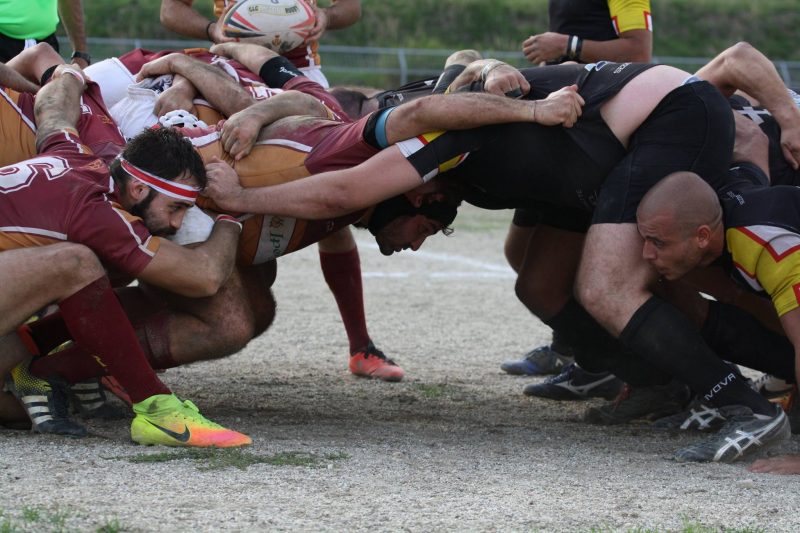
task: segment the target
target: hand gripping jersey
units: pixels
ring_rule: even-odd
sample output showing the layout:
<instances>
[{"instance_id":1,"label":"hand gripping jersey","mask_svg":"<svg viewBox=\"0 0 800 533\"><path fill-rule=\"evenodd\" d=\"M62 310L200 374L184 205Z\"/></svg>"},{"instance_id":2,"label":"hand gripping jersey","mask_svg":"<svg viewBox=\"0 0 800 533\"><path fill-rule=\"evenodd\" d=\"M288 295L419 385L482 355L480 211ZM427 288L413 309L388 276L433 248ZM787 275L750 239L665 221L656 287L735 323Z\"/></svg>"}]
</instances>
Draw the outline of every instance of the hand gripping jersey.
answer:
<instances>
[{"instance_id":1,"label":"hand gripping jersey","mask_svg":"<svg viewBox=\"0 0 800 533\"><path fill-rule=\"evenodd\" d=\"M191 48L175 51L162 51L156 52L138 48L118 57L119 62L134 76L139 72L144 64L172 53L182 53L206 63L219 66L241 86L248 91L255 100L263 100L284 90L280 88L269 88L257 74L253 73L235 60L211 54L207 49L197 48ZM188 110L200 119L208 124L213 124L224 118L210 103L200 97L194 100L195 108ZM152 98L155 98L155 92Z\"/></svg>"},{"instance_id":2,"label":"hand gripping jersey","mask_svg":"<svg viewBox=\"0 0 800 533\"><path fill-rule=\"evenodd\" d=\"M766 187L767 178L754 164L742 164L731 169L732 183L720 193L725 231L726 249L721 262L736 280L751 291L771 299L779 316L800 307L800 189L792 186L782 186Z\"/></svg>"},{"instance_id":3,"label":"hand gripping jersey","mask_svg":"<svg viewBox=\"0 0 800 533\"><path fill-rule=\"evenodd\" d=\"M611 170L626 155L626 150L601 118L600 109L602 104L638 75L655 65L601 62L587 65L559 65L521 70L533 87L527 98L539 99L567 85L576 84L586 103L580 120L571 128L547 127L532 123L507 124L462 131L451 131L428 141L426 147L408 159L423 176L430 175L441 162L469 152L469 156L449 174L470 185L465 200L479 207L490 209L527 208L540 208L542 203L592 212L600 188ZM476 82L468 90L482 91L482 84Z\"/></svg>"},{"instance_id":4,"label":"hand gripping jersey","mask_svg":"<svg viewBox=\"0 0 800 533\"><path fill-rule=\"evenodd\" d=\"M33 109L35 101L35 95L0 88L0 166L6 166L34 157L36 153L35 141L36 133ZM81 98L81 113L77 126L82 142L96 156L108 164L122 151L125 142L116 125L110 117L101 97L99 87L94 83L89 83Z\"/></svg>"},{"instance_id":5,"label":"hand gripping jersey","mask_svg":"<svg viewBox=\"0 0 800 533\"><path fill-rule=\"evenodd\" d=\"M769 140L768 150L770 181L771 185L800 185L800 169L796 170L786 161L781 148L781 129L777 121L768 110L762 107L753 105L744 97L736 95L729 100L732 109L751 120L759 127Z\"/></svg>"},{"instance_id":6,"label":"hand gripping jersey","mask_svg":"<svg viewBox=\"0 0 800 533\"><path fill-rule=\"evenodd\" d=\"M160 240L150 234L140 219L126 212L115 202L108 167L85 146L74 132L62 131L53 134L42 143L39 156L0 169L0 250L44 245L65 241L83 244L90 248L107 267L129 276L135 276L143 270L158 250Z\"/></svg>"},{"instance_id":7,"label":"hand gripping jersey","mask_svg":"<svg viewBox=\"0 0 800 533\"><path fill-rule=\"evenodd\" d=\"M184 130L206 162L215 156L228 162L237 172L244 187L256 187L278 184L306 177L312 174L355 166L379 151L365 142L363 135L368 116L355 123L344 123L312 117L293 117L276 122L267 128L269 139L258 142L248 156L239 161L234 161L223 151L216 126L205 129ZM364 215L364 210L334 219L308 221L287 217L264 215L256 215L245 220L239 247L238 261L240 265L260 264L317 242L328 235L358 220ZM210 199L200 197L198 205L211 211L220 212Z\"/></svg>"}]
</instances>

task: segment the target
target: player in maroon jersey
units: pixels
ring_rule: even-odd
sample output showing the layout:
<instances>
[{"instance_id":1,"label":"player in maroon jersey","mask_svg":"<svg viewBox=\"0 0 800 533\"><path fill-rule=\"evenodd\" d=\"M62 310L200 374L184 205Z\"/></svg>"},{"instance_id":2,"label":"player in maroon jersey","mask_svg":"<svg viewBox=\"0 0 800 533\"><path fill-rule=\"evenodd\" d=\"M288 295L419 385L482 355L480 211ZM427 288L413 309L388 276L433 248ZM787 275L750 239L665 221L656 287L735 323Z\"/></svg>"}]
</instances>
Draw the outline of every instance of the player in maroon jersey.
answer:
<instances>
[{"instance_id":1,"label":"player in maroon jersey","mask_svg":"<svg viewBox=\"0 0 800 533\"><path fill-rule=\"evenodd\" d=\"M79 98L86 85L84 77L76 68L57 66L51 82L41 90L34 106L39 156L0 169L0 245L4 251L63 242L79 243L89 248L114 275L134 277L188 296L207 296L215 293L230 275L241 224L229 218L218 223L207 243L190 250L160 238L176 231L207 177L202 162L188 142L171 130L150 131L138 136L111 165L112 181L106 164L83 145L75 129L80 113ZM131 427L132 438L139 443L196 446L236 446L250 443L249 437L224 428L204 418L190 402L180 402L155 375L111 289L108 278L104 276L80 290L87 295L72 307L61 301L62 318L76 345L92 353L96 363L121 382L130 395L136 415ZM43 431L60 430L47 424L48 420L37 420L37 384L30 379L27 363L11 372L11 388L32 416L35 428ZM79 314L93 315L98 308L118 324L104 328L85 328L87 319ZM221 164L210 168L211 175L231 169ZM81 380L62 373L60 377L72 382ZM73 316L84 327L70 327Z\"/></svg>"}]
</instances>

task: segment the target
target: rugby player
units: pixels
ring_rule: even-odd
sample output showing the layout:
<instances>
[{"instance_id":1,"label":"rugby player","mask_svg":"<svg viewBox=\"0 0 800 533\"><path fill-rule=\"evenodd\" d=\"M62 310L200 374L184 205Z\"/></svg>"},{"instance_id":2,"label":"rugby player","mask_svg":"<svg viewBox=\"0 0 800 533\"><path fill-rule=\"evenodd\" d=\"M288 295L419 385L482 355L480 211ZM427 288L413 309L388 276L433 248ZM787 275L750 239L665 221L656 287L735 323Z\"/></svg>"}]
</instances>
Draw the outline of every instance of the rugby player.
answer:
<instances>
[{"instance_id":1,"label":"rugby player","mask_svg":"<svg viewBox=\"0 0 800 533\"><path fill-rule=\"evenodd\" d=\"M5 249L33 247L68 241L86 245L115 276L134 277L191 297L214 295L231 273L241 223L228 218L217 223L208 242L193 249L178 246L160 238L175 232L205 181L206 171L190 144L169 130L148 132L134 139L110 167L113 181L109 181L109 168L83 144L75 129L81 112L80 96L87 84L82 72L60 64L54 71L54 79L40 91L34 107L38 156L3 169L2 222L0 235ZM249 437L217 425L203 417L191 402L179 400L155 375L130 328L125 332L123 327L98 330L89 336L69 327L69 316L62 316L73 339L128 390L136 414L131 427L132 440L144 444L165 444L191 446L237 446L250 443ZM88 296L74 313L92 313L92 305L108 308L109 316L125 325L129 322L119 314L111 314L118 303L105 276L82 289ZM11 385L40 431L60 430L37 422L37 407L24 364L22 370L12 372ZM210 175L231 170L220 162L210 166ZM23 208L34 204L37 209Z\"/></svg>"},{"instance_id":2,"label":"rugby player","mask_svg":"<svg viewBox=\"0 0 800 533\"><path fill-rule=\"evenodd\" d=\"M222 293L201 302L182 301L163 293L170 310L169 317L150 316L133 320L147 329L145 348L154 367L167 368L198 360L221 357L232 352L219 345L218 337L231 338L238 336L245 344L258 329L267 327L274 311L274 302L269 291L275 270L274 258L314 242L330 231L359 220L380 234L379 243L390 252L404 247L417 247L428 235L440 230L455 214L455 206L428 206L430 198L421 195L416 198L399 198L371 210L318 222L310 222L283 217L252 217L244 222L247 227L240 245L239 264L239 281L227 284ZM289 118L264 131L262 144L257 145L249 155L233 162L242 180L255 184L301 178L312 172L352 165L378 152L379 148L369 144L375 125L369 118L350 124L329 120L330 111L315 99L309 96L322 118L306 117ZM568 88L541 102L527 102L474 94L456 95L446 98L443 105L435 100L422 101L398 110L394 125L386 129L389 141L425 132L437 125L449 128L471 126L489 121L536 120L551 124L574 123L580 111L581 100L573 90ZM224 143L236 137L221 140L220 133L214 128L181 131L191 137L204 157L222 156ZM275 116L268 109L277 107L279 114L285 112L280 101L300 94L287 92L242 111L242 121L258 121ZM61 352L42 361L61 367L83 368L87 377L104 371L74 352ZM167 56L148 66L145 75L156 69L171 70L177 66L169 63L190 61L186 73L202 67L185 58ZM272 75L296 76L295 70L282 57L268 67ZM221 86L205 95L215 106L217 98L230 99L228 88ZM261 263L261 274L253 274ZM36 333L36 323L30 327Z\"/></svg>"},{"instance_id":3,"label":"rugby player","mask_svg":"<svg viewBox=\"0 0 800 533\"><path fill-rule=\"evenodd\" d=\"M673 374L683 373L668 360L676 353L697 353L705 348L711 365L723 365L692 328L679 342L683 348L667 352L647 339L650 306L657 306L661 318L680 321L677 327L690 328L668 311L669 306L645 289L654 276L631 243L640 237L629 233L638 199L663 176L677 170L696 170L718 188L725 184L725 173L733 146L733 119L727 102L714 88L680 70L665 66L605 63L592 66L555 66L525 72L534 97L547 93L552 84L560 86L577 81L586 104L582 118L573 129L543 128L536 125L488 127L476 132L450 132L428 143L415 157L405 159L400 146L387 149L356 168L317 175L284 185L244 191L237 183L214 182L208 191L222 207L249 212L266 212L314 218L328 217L372 204L392 194L419 187L421 175L429 179L437 169L422 157L436 150L436 161L469 151L466 161L448 173L445 185L454 181L467 188L465 198L481 207L506 208L529 205L561 208L549 216L562 219L566 209L573 210L566 223L594 218L583 253L588 255L588 265L613 252L622 252L610 262L619 270L601 275L609 267L596 263L592 272L582 265L584 298L597 305L585 278L602 278L604 288L628 274L625 290L618 287L619 297L608 296L608 308L636 310L635 290L649 306L636 319L646 324L628 329L622 340L646 361ZM542 314L549 325L571 327L577 334L575 344L589 350L620 346L566 293L560 302L552 302ZM751 422L766 414L764 424L779 423L785 415L749 396L739 380L731 380L715 398L720 405L752 403ZM691 375L686 381L698 391L705 392L719 385ZM465 77L489 69L489 78L505 66L483 63L465 71ZM503 92L515 89L514 85L502 87ZM430 190L434 181L421 186ZM703 460L715 459L713 452ZM597 315L606 319L602 308Z\"/></svg>"},{"instance_id":4,"label":"rugby player","mask_svg":"<svg viewBox=\"0 0 800 533\"><path fill-rule=\"evenodd\" d=\"M731 169L729 182L723 189L715 191L694 173L675 173L664 178L646 194L637 210L637 227L644 241L642 255L662 277L668 280L680 279L696 268L719 264L742 286L771 300L788 339L776 338L767 343L762 340L778 336L761 330L754 319L734 306L720 302L709 302L703 336L729 360L797 383L800 355L800 299L797 288L800 284L800 219L798 215L800 192L796 187L777 185L769 188L769 179L759 166L743 161ZM730 421L718 434L680 451L678 457L685 460L704 458L710 449L715 453L714 460L726 460L726 456L740 456L750 448L789 438L789 423L786 417L756 411L747 405L724 405L718 409L717 419ZM719 378L703 360L676 358L694 374L710 373L709 381ZM707 404L713 404L714 396L723 392L729 381L741 379L729 370L716 387L705 393L701 399ZM708 418L713 416L713 407L700 406Z\"/></svg>"},{"instance_id":5,"label":"rugby player","mask_svg":"<svg viewBox=\"0 0 800 533\"><path fill-rule=\"evenodd\" d=\"M145 128L158 123L158 117L177 109L190 111L207 124L215 124L224 117L253 103L281 93L283 88L271 89L257 76L238 63L209 53L202 49L187 49L184 54L200 61L192 64L188 78L178 75L147 80L128 88L136 81L135 76L146 63L174 52L153 53L137 49L122 56L97 63L89 69L91 77L98 81L103 101L111 108L107 113L115 120L125 138L131 138ZM359 256L352 234L347 225L340 225L340 232L325 232L325 238L319 241L320 261L324 276L336 300L350 345L349 370L356 375L398 382L404 376L403 369L388 358L373 343L368 332L364 309ZM242 328L232 328L213 335L216 342L205 350L216 351L221 356L237 351L243 347L241 338L246 337L248 341L266 328L271 320L264 319L256 330L244 333L234 340L224 338L226 333L236 335ZM61 60L49 47L42 45L28 53L23 71L28 77L38 79L42 71ZM290 99L282 99L282 107L287 114L304 114L315 111L318 106L307 107L308 102L292 107ZM225 88L224 97L218 99L219 110L208 103L197 90L208 91ZM334 100L315 84L316 94L332 108L337 109ZM210 336L191 335L181 346L187 347L198 339ZM303 77L298 80L301 89L313 85ZM331 113L331 118L347 117L344 113ZM98 115L97 106L92 106L93 114ZM216 68L203 68L212 63ZM286 89L294 87L290 82ZM274 56L278 55L261 48Z\"/></svg>"}]
</instances>

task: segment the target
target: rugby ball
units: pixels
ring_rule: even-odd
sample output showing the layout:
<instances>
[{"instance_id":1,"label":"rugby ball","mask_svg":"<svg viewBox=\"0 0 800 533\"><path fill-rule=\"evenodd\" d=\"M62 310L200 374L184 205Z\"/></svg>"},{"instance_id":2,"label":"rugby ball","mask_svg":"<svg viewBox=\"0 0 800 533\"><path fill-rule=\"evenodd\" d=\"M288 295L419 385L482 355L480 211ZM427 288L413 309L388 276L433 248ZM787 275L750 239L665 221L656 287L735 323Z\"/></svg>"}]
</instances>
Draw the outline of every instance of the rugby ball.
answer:
<instances>
[{"instance_id":1,"label":"rugby ball","mask_svg":"<svg viewBox=\"0 0 800 533\"><path fill-rule=\"evenodd\" d=\"M223 19L223 34L235 38L243 42L251 42L265 46L281 54L300 46L308 36L315 23L315 11L305 0L240 0L228 10Z\"/></svg>"}]
</instances>

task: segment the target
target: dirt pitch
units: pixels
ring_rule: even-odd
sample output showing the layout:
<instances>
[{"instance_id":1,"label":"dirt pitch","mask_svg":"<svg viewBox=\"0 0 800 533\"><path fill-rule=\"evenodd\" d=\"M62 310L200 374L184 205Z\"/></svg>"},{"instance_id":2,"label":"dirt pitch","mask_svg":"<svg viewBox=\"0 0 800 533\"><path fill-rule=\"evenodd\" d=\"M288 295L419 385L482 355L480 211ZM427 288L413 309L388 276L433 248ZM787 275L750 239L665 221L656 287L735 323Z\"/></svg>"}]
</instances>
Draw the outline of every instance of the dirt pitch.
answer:
<instances>
[{"instance_id":1,"label":"dirt pitch","mask_svg":"<svg viewBox=\"0 0 800 533\"><path fill-rule=\"evenodd\" d=\"M164 378L180 395L193 399L210 418L252 435L255 444L243 455L152 462L136 463L130 459L174 450L136 447L129 442L126 422L90 422L92 437L78 441L0 430L0 528L35 531L61 530L200 531L462 531L683 531L696 526L790 532L800 530L800 478L749 474L741 465L682 465L670 460L672 452L699 437L657 434L644 426L594 427L579 422L587 403L555 403L523 397L520 390L530 379L502 375L499 362L549 338L547 328L527 314L513 296L513 277L502 257L502 244L509 215L468 209L458 218L455 236L433 238L420 253L383 258L363 231L359 233L369 324L375 342L406 369L407 379L397 385L358 379L345 372L347 347L333 299L324 284L314 248L280 260L277 287L278 315L272 330L229 359L169 371ZM296 451L310 466L264 464L213 469L219 462L256 460L291 461ZM783 450L798 451L796 436Z\"/></svg>"}]
</instances>

